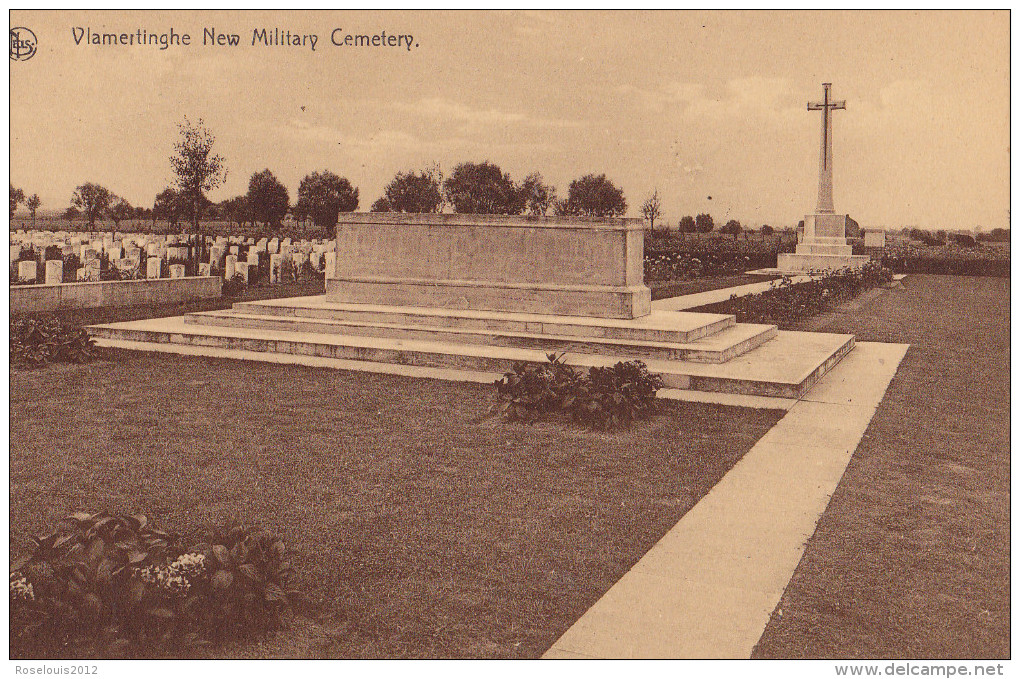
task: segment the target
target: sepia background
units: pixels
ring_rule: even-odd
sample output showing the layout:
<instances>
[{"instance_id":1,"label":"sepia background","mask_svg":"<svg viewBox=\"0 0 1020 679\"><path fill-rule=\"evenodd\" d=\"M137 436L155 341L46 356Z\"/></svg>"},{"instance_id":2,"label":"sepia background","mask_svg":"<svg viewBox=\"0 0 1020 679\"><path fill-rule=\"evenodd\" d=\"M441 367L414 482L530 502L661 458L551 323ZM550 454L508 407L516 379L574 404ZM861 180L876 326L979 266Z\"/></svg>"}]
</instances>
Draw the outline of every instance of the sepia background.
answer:
<instances>
[{"instance_id":1,"label":"sepia background","mask_svg":"<svg viewBox=\"0 0 1020 679\"><path fill-rule=\"evenodd\" d=\"M39 38L38 54L28 61L10 63L12 177L41 196L44 211L65 209L76 185L89 180L108 186L133 204L147 206L170 179L166 159L183 116L205 119L230 170L226 184L209 197L216 201L244 191L250 174L268 166L293 193L301 176L324 167L347 177L359 188L364 211L396 172L438 163L448 172L458 162L492 160L518 180L537 170L564 195L569 181L589 172L604 173L626 192L631 217L652 190L659 190L667 223L702 210L747 224L794 225L813 204L817 176L818 114L805 111L805 103L820 97L822 81L834 82L833 96L848 103L835 117L835 206L867 226L986 229L1009 226L1009 12L674 12L670 13L520 12L457 13L57 12L13 11L10 25L29 27ZM73 26L112 32L188 32L191 47L75 45ZM412 34L416 49L334 47L328 40L334 27L353 33ZM318 34L317 48L251 46L252 30L266 28ZM237 48L201 46L205 27L241 35Z\"/></svg>"}]
</instances>

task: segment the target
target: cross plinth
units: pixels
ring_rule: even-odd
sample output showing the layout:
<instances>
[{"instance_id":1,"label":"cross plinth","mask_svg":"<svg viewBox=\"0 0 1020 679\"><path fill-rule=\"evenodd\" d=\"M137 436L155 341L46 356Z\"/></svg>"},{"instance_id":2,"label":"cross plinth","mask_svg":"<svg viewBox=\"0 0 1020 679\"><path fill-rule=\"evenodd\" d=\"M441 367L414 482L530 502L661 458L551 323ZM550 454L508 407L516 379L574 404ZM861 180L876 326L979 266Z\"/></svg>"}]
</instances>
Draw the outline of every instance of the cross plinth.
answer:
<instances>
[{"instance_id":1,"label":"cross plinth","mask_svg":"<svg viewBox=\"0 0 1020 679\"><path fill-rule=\"evenodd\" d=\"M820 102L808 102L807 110L812 111L821 110L822 114L819 175L818 198L816 212L821 213L834 213L832 189L833 172L832 167L832 122L831 111L838 110L845 110L845 100L833 101L830 96L831 92L831 83L823 83L824 93L824 100Z\"/></svg>"},{"instance_id":2,"label":"cross plinth","mask_svg":"<svg viewBox=\"0 0 1020 679\"><path fill-rule=\"evenodd\" d=\"M785 273L798 273L841 269L846 267L861 268L869 261L868 255L854 255L852 245L847 243L846 234L847 214L835 214L833 199L832 117L831 111L846 109L845 101L834 101L831 97L831 83L824 83L824 101L807 103L807 111L822 111L818 196L816 212L805 215L803 234L794 253L780 253L777 258L777 269Z\"/></svg>"}]
</instances>

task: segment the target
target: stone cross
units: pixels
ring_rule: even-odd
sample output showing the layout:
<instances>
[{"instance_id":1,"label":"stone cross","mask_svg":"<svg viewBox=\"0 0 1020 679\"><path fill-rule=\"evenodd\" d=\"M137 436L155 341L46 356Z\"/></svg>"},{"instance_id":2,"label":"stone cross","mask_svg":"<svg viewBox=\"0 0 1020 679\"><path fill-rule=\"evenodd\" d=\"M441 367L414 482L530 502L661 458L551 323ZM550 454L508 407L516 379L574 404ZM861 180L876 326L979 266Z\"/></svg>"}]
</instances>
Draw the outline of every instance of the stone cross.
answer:
<instances>
[{"instance_id":1,"label":"stone cross","mask_svg":"<svg viewBox=\"0 0 1020 679\"><path fill-rule=\"evenodd\" d=\"M818 199L816 213L834 213L832 190L832 119L829 111L840 110L845 110L845 100L833 101L830 98L831 83L823 83L824 93L824 101L816 103L808 102L807 107L808 111L822 110Z\"/></svg>"}]
</instances>

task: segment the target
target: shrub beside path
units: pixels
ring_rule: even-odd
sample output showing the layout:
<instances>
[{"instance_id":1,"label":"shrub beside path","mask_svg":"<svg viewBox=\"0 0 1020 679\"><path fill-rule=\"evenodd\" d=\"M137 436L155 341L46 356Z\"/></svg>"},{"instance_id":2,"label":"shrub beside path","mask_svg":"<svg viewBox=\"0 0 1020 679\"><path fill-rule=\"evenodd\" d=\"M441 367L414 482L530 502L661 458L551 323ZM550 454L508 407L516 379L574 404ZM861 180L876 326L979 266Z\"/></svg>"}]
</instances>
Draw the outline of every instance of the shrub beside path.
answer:
<instances>
[{"instance_id":1,"label":"shrub beside path","mask_svg":"<svg viewBox=\"0 0 1020 679\"><path fill-rule=\"evenodd\" d=\"M804 547L908 348L903 344L863 343L847 356L754 445L744 458L555 643L544 658L748 658L804 551Z\"/></svg>"}]
</instances>

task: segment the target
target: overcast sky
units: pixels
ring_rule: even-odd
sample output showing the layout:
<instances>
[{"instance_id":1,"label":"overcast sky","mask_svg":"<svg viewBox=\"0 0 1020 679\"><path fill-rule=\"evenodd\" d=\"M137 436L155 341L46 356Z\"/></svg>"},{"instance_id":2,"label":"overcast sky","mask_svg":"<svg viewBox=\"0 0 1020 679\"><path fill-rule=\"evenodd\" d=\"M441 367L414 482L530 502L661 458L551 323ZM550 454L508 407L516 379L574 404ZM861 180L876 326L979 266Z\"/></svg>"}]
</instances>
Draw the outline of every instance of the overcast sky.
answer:
<instances>
[{"instance_id":1,"label":"overcast sky","mask_svg":"<svg viewBox=\"0 0 1020 679\"><path fill-rule=\"evenodd\" d=\"M632 217L654 188L661 194L666 222L703 211L749 224L794 224L816 205L820 113L806 111L806 102L820 99L825 80L848 107L834 114L835 207L867 226L958 228L1009 226L1009 13L693 13L277 13L102 13L13 11L11 23L34 31L39 51L29 60L10 63L11 182L42 199L44 209L65 209L76 185L88 180L101 183L136 205L147 205L171 179L168 159L182 117L204 118L229 169L228 182L209 197L217 201L246 191L249 175L268 166L295 196L301 176L324 167L347 177L361 190L361 207L366 210L396 172L438 163L448 172L459 162L491 160L518 179L537 170L565 196L570 181L586 173L605 173L624 190ZM192 45L185 47L75 45L73 27L115 33L189 33ZM334 29L353 34L413 35L414 47L335 47L330 40ZM295 34L316 34L316 47L252 46L253 30L278 28ZM239 47L202 46L203 27L240 35Z\"/></svg>"}]
</instances>

